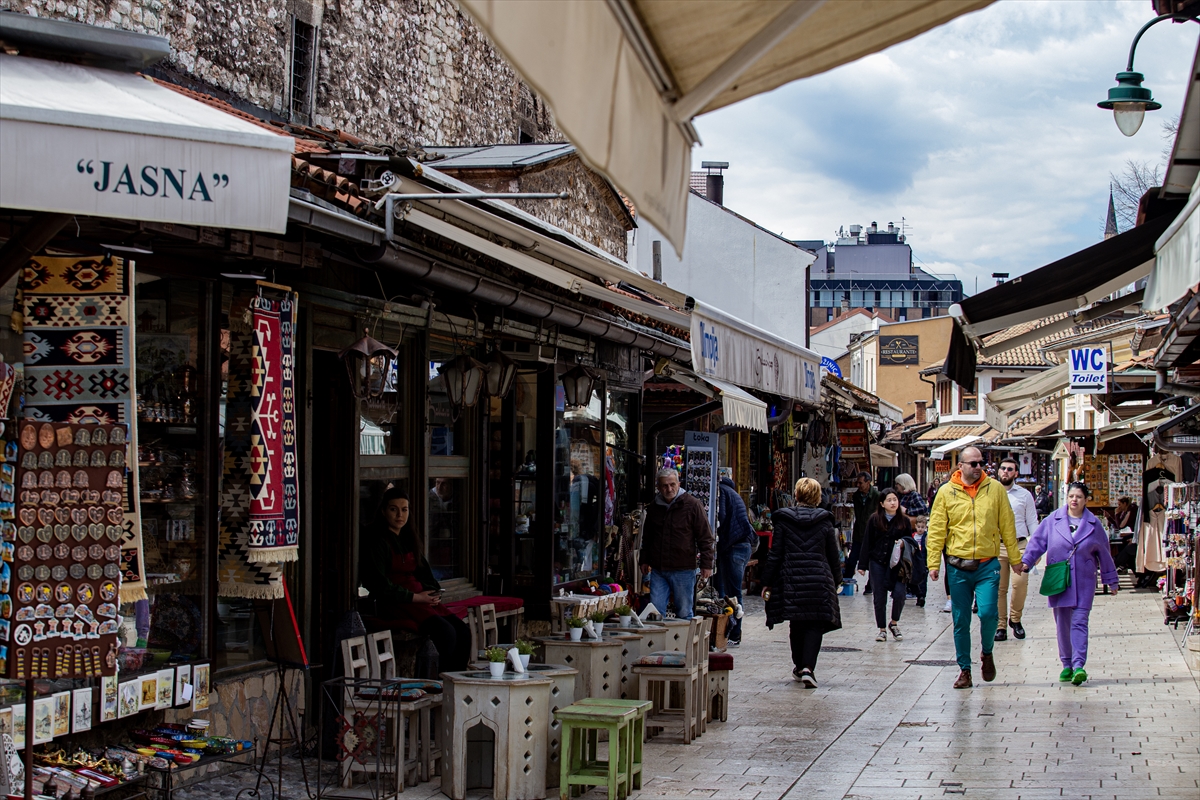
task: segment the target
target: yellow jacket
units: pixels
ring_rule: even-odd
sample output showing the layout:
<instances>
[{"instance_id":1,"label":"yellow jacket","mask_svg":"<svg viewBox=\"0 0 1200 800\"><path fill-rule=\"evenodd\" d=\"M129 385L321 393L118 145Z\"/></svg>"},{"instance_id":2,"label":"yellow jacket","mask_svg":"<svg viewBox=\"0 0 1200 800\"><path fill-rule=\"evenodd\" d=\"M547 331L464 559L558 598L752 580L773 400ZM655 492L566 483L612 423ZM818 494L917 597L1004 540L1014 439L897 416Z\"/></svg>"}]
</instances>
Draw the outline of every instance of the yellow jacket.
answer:
<instances>
[{"instance_id":1,"label":"yellow jacket","mask_svg":"<svg viewBox=\"0 0 1200 800\"><path fill-rule=\"evenodd\" d=\"M963 486L952 480L944 484L937 492L929 518L926 542L928 569L939 569L943 551L950 555L968 559L985 559L999 557L1001 540L1011 561L1021 559L1017 541L1014 515L1004 486L984 474L976 490L976 495L973 499Z\"/></svg>"}]
</instances>

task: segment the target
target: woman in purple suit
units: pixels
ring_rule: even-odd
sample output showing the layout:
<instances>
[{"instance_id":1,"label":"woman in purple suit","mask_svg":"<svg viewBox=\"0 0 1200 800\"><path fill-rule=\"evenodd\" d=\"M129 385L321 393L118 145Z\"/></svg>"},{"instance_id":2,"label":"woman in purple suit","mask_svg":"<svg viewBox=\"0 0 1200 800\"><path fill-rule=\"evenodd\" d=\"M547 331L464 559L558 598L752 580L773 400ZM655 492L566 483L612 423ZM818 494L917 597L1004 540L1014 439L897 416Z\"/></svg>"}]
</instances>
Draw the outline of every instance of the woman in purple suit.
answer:
<instances>
[{"instance_id":1,"label":"woman in purple suit","mask_svg":"<svg viewBox=\"0 0 1200 800\"><path fill-rule=\"evenodd\" d=\"M1056 510L1044 519L1028 542L1022 559L1024 572L1028 570L1045 554L1048 566L1069 559L1070 584L1063 592L1049 597L1049 606L1053 611L1056 623L1059 654L1063 667L1059 680L1079 685L1087 680L1086 665L1088 642L1088 621L1095 594L1097 570L1101 573L1104 584L1111 587L1114 596L1118 589L1118 575L1111 553L1107 534L1099 520L1085 507L1090 491L1084 483L1076 482L1069 485L1066 506Z\"/></svg>"}]
</instances>

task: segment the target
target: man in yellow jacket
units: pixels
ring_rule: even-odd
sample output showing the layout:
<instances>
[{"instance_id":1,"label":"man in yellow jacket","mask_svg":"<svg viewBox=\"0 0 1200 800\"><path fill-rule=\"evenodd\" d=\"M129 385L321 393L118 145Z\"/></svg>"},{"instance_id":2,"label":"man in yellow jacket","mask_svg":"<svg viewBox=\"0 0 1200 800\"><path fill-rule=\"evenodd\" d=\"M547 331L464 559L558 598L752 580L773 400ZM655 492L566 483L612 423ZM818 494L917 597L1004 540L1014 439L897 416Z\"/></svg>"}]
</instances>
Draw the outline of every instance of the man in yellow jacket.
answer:
<instances>
[{"instance_id":1,"label":"man in yellow jacket","mask_svg":"<svg viewBox=\"0 0 1200 800\"><path fill-rule=\"evenodd\" d=\"M953 688L971 688L971 610L973 597L977 604L981 630L981 674L985 681L993 681L997 675L992 653L998 621L997 607L1000 569L999 555L1002 541L1015 573L1020 562L1014 515L1004 486L984 474L982 452L973 446L960 451L959 468L937 492L928 522L927 542L927 561L931 581L937 581L944 550L951 598L956 659L961 672Z\"/></svg>"}]
</instances>

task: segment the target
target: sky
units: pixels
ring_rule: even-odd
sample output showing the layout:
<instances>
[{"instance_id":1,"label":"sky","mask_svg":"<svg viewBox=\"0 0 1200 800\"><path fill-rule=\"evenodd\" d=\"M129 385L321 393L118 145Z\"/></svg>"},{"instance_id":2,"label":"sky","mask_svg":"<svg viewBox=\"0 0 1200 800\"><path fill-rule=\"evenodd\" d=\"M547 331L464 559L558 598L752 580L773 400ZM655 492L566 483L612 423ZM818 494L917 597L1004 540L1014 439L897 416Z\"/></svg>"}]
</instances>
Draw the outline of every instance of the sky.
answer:
<instances>
[{"instance_id":1,"label":"sky","mask_svg":"<svg viewBox=\"0 0 1200 800\"><path fill-rule=\"evenodd\" d=\"M725 206L790 239L834 239L839 226L903 221L917 263L934 272L958 274L968 295L994 285L993 271L1020 275L1102 240L1111 173L1121 174L1127 159L1165 165L1163 122L1178 117L1200 30L1200 24L1163 22L1150 29L1140 42L1134 65L1164 109L1148 113L1140 131L1131 139L1120 134L1110 112L1096 108L1125 66L1130 44L1139 27L1154 16L1150 0L1003 0L882 52L695 119L703 145L693 150L694 169L704 160L726 161Z\"/></svg>"}]
</instances>

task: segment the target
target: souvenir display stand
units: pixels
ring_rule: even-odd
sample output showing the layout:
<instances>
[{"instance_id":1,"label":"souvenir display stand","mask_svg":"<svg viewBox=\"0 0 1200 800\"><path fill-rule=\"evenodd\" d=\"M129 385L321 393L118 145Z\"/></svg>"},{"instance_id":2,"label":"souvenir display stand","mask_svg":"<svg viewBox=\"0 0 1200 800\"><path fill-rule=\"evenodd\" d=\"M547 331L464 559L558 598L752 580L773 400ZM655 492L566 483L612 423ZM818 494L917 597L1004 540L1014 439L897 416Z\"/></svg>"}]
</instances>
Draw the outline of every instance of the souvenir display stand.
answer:
<instances>
[{"instance_id":1,"label":"souvenir display stand","mask_svg":"<svg viewBox=\"0 0 1200 800\"><path fill-rule=\"evenodd\" d=\"M1195 634L1200 607L1197 583L1197 563L1198 533L1200 529L1200 483L1175 483L1166 486L1166 525L1163 536L1163 542L1167 568L1163 583L1163 601L1166 624L1185 622L1185 641Z\"/></svg>"}]
</instances>

